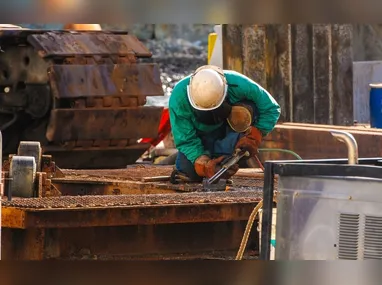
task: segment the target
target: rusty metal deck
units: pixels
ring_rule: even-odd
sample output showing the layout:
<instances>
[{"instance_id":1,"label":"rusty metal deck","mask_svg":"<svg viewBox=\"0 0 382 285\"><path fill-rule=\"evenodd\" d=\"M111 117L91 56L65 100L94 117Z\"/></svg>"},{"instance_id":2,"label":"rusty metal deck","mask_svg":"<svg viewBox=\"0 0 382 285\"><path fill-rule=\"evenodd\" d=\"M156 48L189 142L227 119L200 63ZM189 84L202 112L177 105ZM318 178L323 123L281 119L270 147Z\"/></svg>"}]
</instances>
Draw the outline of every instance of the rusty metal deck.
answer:
<instances>
[{"instance_id":1,"label":"rusty metal deck","mask_svg":"<svg viewBox=\"0 0 382 285\"><path fill-rule=\"evenodd\" d=\"M3 200L2 207L11 207L27 209L61 209L84 208L97 208L120 207L148 206L153 205L169 205L204 204L209 203L213 204L226 203L246 203L262 200L262 191L225 191L223 192L194 193L174 194L162 194L140 195L124 195L96 196L69 196L57 197L35 198L15 198L11 201Z\"/></svg>"},{"instance_id":2,"label":"rusty metal deck","mask_svg":"<svg viewBox=\"0 0 382 285\"><path fill-rule=\"evenodd\" d=\"M168 176L173 168L168 166L136 165L126 169L102 170L62 170L65 178L55 178L51 181L63 192L61 197L26 198L14 198L10 201L2 200L2 260L91 259L122 260L207 259L231 259L235 256L251 212L262 198L262 185L263 181L261 173L238 173L233 179L233 183L227 191L211 192L201 192L202 188L200 184L188 185L173 185L168 182L142 182L142 177L159 176ZM255 224L248 245L248 249L245 259L257 258L258 238Z\"/></svg>"},{"instance_id":3,"label":"rusty metal deck","mask_svg":"<svg viewBox=\"0 0 382 285\"><path fill-rule=\"evenodd\" d=\"M41 198L16 198L11 201L3 201L2 216L2 260L91 259L121 260L206 259L215 259L217 254L222 259L232 259L239 246L248 218L263 195L260 191L248 190L205 193L189 193L138 195L72 196ZM249 244L249 258L256 256L258 235L252 233ZM253 230L256 234L256 225Z\"/></svg>"},{"instance_id":4,"label":"rusty metal deck","mask_svg":"<svg viewBox=\"0 0 382 285\"><path fill-rule=\"evenodd\" d=\"M3 201L2 226L13 228L62 228L85 227L114 226L160 224L228 221L247 219L251 211L263 195L258 191L229 191L227 192L166 194L140 195L81 196L71 196L40 198L16 198L11 201Z\"/></svg>"}]
</instances>

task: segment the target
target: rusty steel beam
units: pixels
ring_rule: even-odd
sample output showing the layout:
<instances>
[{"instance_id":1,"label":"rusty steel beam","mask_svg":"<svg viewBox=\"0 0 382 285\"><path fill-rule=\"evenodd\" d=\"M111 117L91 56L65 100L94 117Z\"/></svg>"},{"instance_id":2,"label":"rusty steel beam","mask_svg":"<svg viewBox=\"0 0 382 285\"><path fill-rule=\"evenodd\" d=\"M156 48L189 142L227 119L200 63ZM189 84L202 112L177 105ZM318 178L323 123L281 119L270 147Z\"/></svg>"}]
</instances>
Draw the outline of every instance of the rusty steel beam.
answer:
<instances>
[{"instance_id":1,"label":"rusty steel beam","mask_svg":"<svg viewBox=\"0 0 382 285\"><path fill-rule=\"evenodd\" d=\"M241 73L243 72L243 65L242 42L242 29L241 25L234 25L222 24L222 41L223 63L223 69L234 70Z\"/></svg>"},{"instance_id":2,"label":"rusty steel beam","mask_svg":"<svg viewBox=\"0 0 382 285\"><path fill-rule=\"evenodd\" d=\"M252 210L262 196L261 191L237 191L202 193L195 193L151 195L122 195L100 196L69 196L29 199L18 198L11 201L3 201L3 227L28 228L50 228L73 227L117 226L128 225L159 224L226 221L247 219ZM23 215L20 211L24 211Z\"/></svg>"},{"instance_id":3,"label":"rusty steel beam","mask_svg":"<svg viewBox=\"0 0 382 285\"><path fill-rule=\"evenodd\" d=\"M333 123L337 125L352 125L354 116L353 111L353 72L352 68L353 62L353 40L352 25L346 24L348 25L333 24L331 29L332 37L332 62L333 66L332 70L333 74L332 76L333 84Z\"/></svg>"},{"instance_id":4,"label":"rusty steel beam","mask_svg":"<svg viewBox=\"0 0 382 285\"><path fill-rule=\"evenodd\" d=\"M293 24L291 28L292 65L292 80L293 108L293 116L292 114L293 121L299 122L314 123L314 106L313 73L312 28L312 24Z\"/></svg>"},{"instance_id":5,"label":"rusty steel beam","mask_svg":"<svg viewBox=\"0 0 382 285\"><path fill-rule=\"evenodd\" d=\"M3 227L11 227L20 229L35 228L70 228L93 227L106 227L113 226L167 224L178 223L192 223L233 221L247 220L252 210L257 204L257 202L249 202L247 203L205 204L186 205L178 206L171 205L163 206L138 207L122 208L118 207L113 208L63 209L43 209L39 210L29 209L24 210L25 214L21 216L18 208L4 207L2 215L4 218ZM17 215L14 214L14 210L17 210ZM9 224L5 222L13 220Z\"/></svg>"},{"instance_id":6,"label":"rusty steel beam","mask_svg":"<svg viewBox=\"0 0 382 285\"><path fill-rule=\"evenodd\" d=\"M332 86L331 59L332 55L331 36L331 25L321 24L313 24L313 64L314 80L313 84L314 90L314 123L320 124L333 123L333 97Z\"/></svg>"},{"instance_id":7,"label":"rusty steel beam","mask_svg":"<svg viewBox=\"0 0 382 285\"><path fill-rule=\"evenodd\" d=\"M242 238L247 221L229 221L224 222L176 224L141 225L110 227L76 228L62 228L38 229L34 228L22 230L3 228L4 238L2 245L3 251L2 260L45 260L50 259L73 260L81 259L94 260L144 260L185 259L234 259ZM256 229L257 221L255 221L249 240L244 259L257 257L258 251L258 234Z\"/></svg>"},{"instance_id":8,"label":"rusty steel beam","mask_svg":"<svg viewBox=\"0 0 382 285\"><path fill-rule=\"evenodd\" d=\"M223 25L223 32L226 36L223 46L224 67L236 70L243 73L263 86L274 96L281 106L280 122L318 123L323 124L349 125L353 123L352 65L353 59L353 40L352 25L302 24L282 25L269 24L265 25Z\"/></svg>"},{"instance_id":9,"label":"rusty steel beam","mask_svg":"<svg viewBox=\"0 0 382 285\"><path fill-rule=\"evenodd\" d=\"M243 25L242 30L243 56L243 73L250 78L258 83L262 86L266 88L266 59L267 55L265 47L266 47L266 42L265 25Z\"/></svg>"},{"instance_id":10,"label":"rusty steel beam","mask_svg":"<svg viewBox=\"0 0 382 285\"><path fill-rule=\"evenodd\" d=\"M292 100L291 83L291 49L290 42L291 32L290 25L280 24L270 24L265 27L266 35L265 55L266 63L266 85L264 86L276 100L280 104L281 112L279 122L283 122L292 120L291 113Z\"/></svg>"}]
</instances>

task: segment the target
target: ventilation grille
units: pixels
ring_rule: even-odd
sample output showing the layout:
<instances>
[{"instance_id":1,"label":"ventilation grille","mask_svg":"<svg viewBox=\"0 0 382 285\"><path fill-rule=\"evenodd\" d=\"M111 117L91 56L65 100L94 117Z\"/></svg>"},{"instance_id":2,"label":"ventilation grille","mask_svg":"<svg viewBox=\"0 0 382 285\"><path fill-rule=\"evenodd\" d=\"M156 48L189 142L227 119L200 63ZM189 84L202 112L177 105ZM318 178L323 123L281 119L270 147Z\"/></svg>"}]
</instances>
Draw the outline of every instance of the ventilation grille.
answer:
<instances>
[{"instance_id":1,"label":"ventilation grille","mask_svg":"<svg viewBox=\"0 0 382 285\"><path fill-rule=\"evenodd\" d=\"M358 256L358 244L359 226L360 216L356 214L340 214L339 219L339 229L338 258L340 259L353 260L357 260Z\"/></svg>"},{"instance_id":2,"label":"ventilation grille","mask_svg":"<svg viewBox=\"0 0 382 285\"><path fill-rule=\"evenodd\" d=\"M382 259L382 217L369 216L365 216L365 222L364 245L364 259Z\"/></svg>"}]
</instances>

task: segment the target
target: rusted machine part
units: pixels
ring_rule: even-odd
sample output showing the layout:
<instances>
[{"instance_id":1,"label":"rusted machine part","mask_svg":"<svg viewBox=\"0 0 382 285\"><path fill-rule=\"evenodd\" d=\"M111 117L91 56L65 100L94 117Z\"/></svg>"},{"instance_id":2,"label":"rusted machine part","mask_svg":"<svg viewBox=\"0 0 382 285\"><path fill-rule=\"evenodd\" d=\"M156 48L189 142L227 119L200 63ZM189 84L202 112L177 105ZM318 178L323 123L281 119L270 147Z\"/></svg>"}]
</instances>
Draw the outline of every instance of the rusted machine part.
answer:
<instances>
[{"instance_id":1,"label":"rusted machine part","mask_svg":"<svg viewBox=\"0 0 382 285\"><path fill-rule=\"evenodd\" d=\"M17 155L13 154L9 155L8 159L3 162L2 173L2 178L4 181L5 195L11 200L13 196L17 197L32 198L37 198L57 196L61 196L61 192L52 184L52 178L61 178L65 176L60 169L55 164L50 155L41 155L41 150L40 143L36 142L21 142L19 146Z\"/></svg>"},{"instance_id":2,"label":"rusted machine part","mask_svg":"<svg viewBox=\"0 0 382 285\"><path fill-rule=\"evenodd\" d=\"M51 174L44 172L36 172L35 175L36 175L33 184L34 187L33 194L31 194L29 198L55 197L61 196L61 192L52 184L52 180L47 177ZM7 191L12 191L12 187L9 187L8 183L14 183L9 174L9 171L3 170L2 177L4 181L4 195L12 199L16 197L17 199L18 195L15 196L14 193L10 193Z\"/></svg>"},{"instance_id":3,"label":"rusted machine part","mask_svg":"<svg viewBox=\"0 0 382 285\"><path fill-rule=\"evenodd\" d=\"M0 55L0 127L4 135L4 154L16 153L19 141L39 141L43 149L43 153L53 155L61 168L122 168L134 162L148 149L149 145L137 143L139 139L146 137L156 137L163 107L149 107L145 106L147 96L164 96L158 65L153 63L140 63L139 58L149 58L153 55L136 37L125 32L118 32L94 30L88 31L57 31L18 29L6 29L0 32L0 44L3 51Z\"/></svg>"},{"instance_id":4,"label":"rusted machine part","mask_svg":"<svg viewBox=\"0 0 382 285\"><path fill-rule=\"evenodd\" d=\"M332 130L331 133L338 141L345 143L348 149L348 164L358 164L358 147L357 142L352 134L345 132L336 130Z\"/></svg>"}]
</instances>

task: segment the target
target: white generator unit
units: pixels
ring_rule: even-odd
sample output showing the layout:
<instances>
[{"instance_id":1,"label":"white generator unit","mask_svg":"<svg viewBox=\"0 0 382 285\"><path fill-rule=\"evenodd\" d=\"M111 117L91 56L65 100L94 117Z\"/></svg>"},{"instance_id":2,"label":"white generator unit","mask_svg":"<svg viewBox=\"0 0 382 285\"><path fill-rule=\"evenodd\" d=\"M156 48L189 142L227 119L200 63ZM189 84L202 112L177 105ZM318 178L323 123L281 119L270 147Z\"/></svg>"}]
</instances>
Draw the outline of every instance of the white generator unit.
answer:
<instances>
[{"instance_id":1,"label":"white generator unit","mask_svg":"<svg viewBox=\"0 0 382 285\"><path fill-rule=\"evenodd\" d=\"M357 143L352 135L345 132L331 131L333 136L347 145L349 159L284 161L265 162L265 170L263 196L263 208L260 258L268 261L271 257L271 241L275 246L274 260L355 260L382 259L382 158L368 158L358 159L358 148ZM272 210L275 191L274 179L277 175L278 179L277 192L277 211L275 241L272 242Z\"/></svg>"},{"instance_id":2,"label":"white generator unit","mask_svg":"<svg viewBox=\"0 0 382 285\"><path fill-rule=\"evenodd\" d=\"M379 168L380 174L378 178L367 177L335 176L279 176L277 212L275 260L336 260L340 259L351 260L382 259L382 167L372 166ZM358 168L366 166L346 166ZM317 167L326 167L321 165Z\"/></svg>"}]
</instances>

